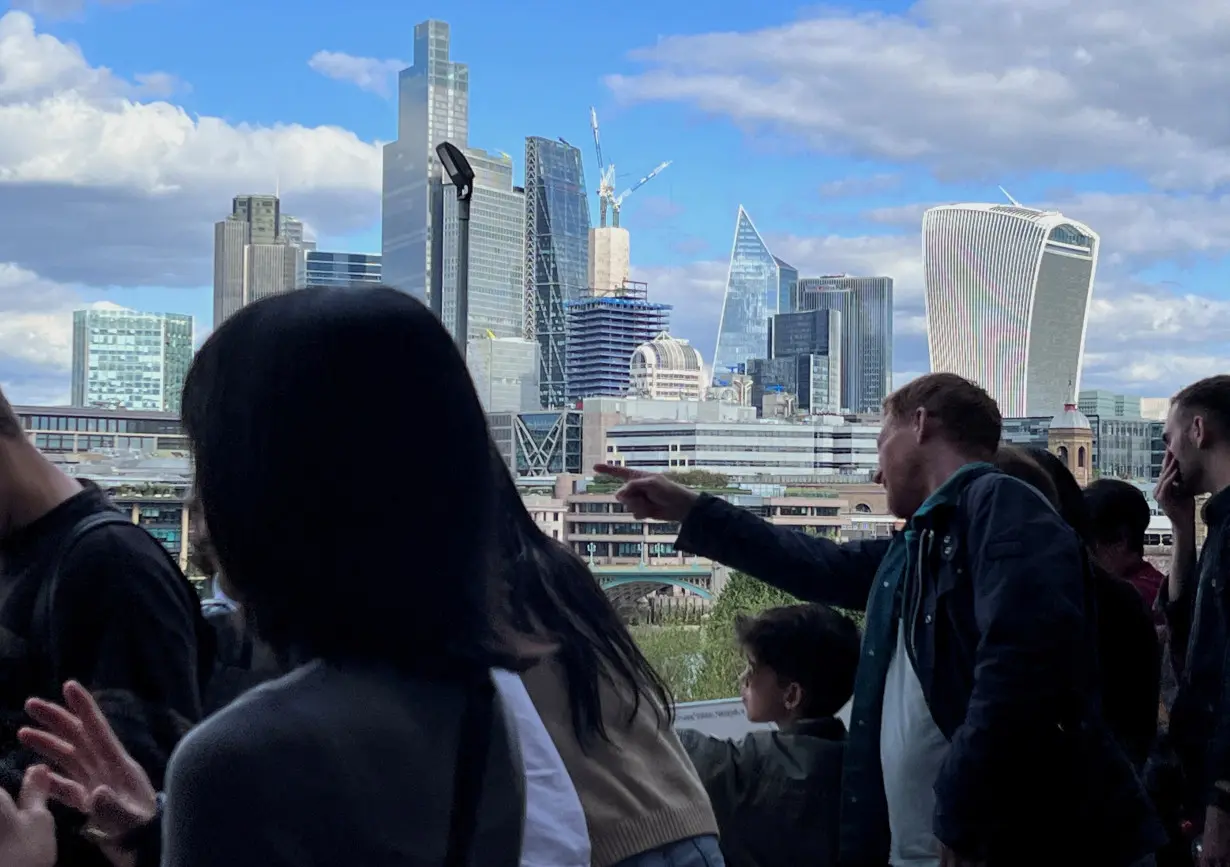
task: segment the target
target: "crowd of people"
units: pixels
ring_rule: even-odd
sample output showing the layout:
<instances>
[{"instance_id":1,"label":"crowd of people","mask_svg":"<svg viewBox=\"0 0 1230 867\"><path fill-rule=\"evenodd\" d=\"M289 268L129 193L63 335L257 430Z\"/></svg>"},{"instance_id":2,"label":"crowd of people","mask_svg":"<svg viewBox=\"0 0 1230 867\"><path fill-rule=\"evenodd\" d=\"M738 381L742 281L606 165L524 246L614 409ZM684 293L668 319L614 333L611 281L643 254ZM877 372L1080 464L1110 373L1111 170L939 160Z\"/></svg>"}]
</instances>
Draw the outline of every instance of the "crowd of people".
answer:
<instances>
[{"instance_id":1,"label":"crowd of people","mask_svg":"<svg viewBox=\"0 0 1230 867\"><path fill-rule=\"evenodd\" d=\"M1151 507L1135 485L1103 478L1082 491L1062 461L1044 450L1003 446L1000 410L982 388L950 373L923 375L885 400L877 477L905 528L890 538L841 543L782 527L662 476L607 464L594 469L624 480L618 498L638 518L679 523L678 548L750 573L802 601L739 619L734 637L748 661L739 686L749 720L776 725L732 741L676 728L669 689L644 657L582 560L536 527L492 441L462 356L430 310L394 289L306 290L257 301L220 326L195 356L181 401L194 464L195 553L217 584L204 607L171 557L92 485L65 474L36 450L0 395L0 867L308 867L312 865L483 867L944 867L1230 865L1230 620L1224 559L1230 511L1230 375L1201 380L1176 394L1165 426L1166 456L1154 497L1173 523L1174 553L1168 576L1143 559ZM370 454L353 442L352 406L380 407L381 429L414 463L398 484L383 484ZM1195 496L1206 494L1207 539L1198 554ZM395 399L409 370L423 371L412 400ZM866 612L861 631L838 608Z\"/></svg>"}]
</instances>

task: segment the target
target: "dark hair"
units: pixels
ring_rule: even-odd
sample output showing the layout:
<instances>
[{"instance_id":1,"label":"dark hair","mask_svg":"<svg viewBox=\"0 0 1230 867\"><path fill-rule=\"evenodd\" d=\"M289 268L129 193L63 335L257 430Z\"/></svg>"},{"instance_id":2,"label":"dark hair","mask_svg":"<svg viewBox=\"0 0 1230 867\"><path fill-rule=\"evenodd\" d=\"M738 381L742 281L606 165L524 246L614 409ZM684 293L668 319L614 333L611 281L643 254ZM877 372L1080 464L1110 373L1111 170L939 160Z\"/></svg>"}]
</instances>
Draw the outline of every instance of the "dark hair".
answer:
<instances>
[{"instance_id":1,"label":"dark hair","mask_svg":"<svg viewBox=\"0 0 1230 867\"><path fill-rule=\"evenodd\" d=\"M1134 553L1143 555L1146 535L1151 518L1151 511L1144 493L1134 485L1118 479L1098 479L1085 489L1084 498L1090 521L1091 537L1093 541L1110 544L1123 541Z\"/></svg>"},{"instance_id":2,"label":"dark hair","mask_svg":"<svg viewBox=\"0 0 1230 867\"><path fill-rule=\"evenodd\" d=\"M1189 385L1177 392L1171 400L1171 405L1178 407L1187 413L1196 413L1204 415L1214 422L1213 426L1219 438L1230 436L1230 375L1223 374L1205 378Z\"/></svg>"},{"instance_id":3,"label":"dark hair","mask_svg":"<svg viewBox=\"0 0 1230 867\"><path fill-rule=\"evenodd\" d=\"M1062 460L1047 450L1037 446L1028 446L1023 449L1025 453L1034 459L1050 478L1056 493L1055 505L1061 516L1076 532L1086 546L1090 543L1090 522L1082 490L1075 478Z\"/></svg>"},{"instance_id":4,"label":"dark hair","mask_svg":"<svg viewBox=\"0 0 1230 867\"><path fill-rule=\"evenodd\" d=\"M196 483L219 566L239 598L254 616L261 636L281 655L383 663L444 675L498 666L516 667L538 647L514 634L497 602L494 487L487 424L464 362L449 335L433 314L414 298L389 287L356 289L312 288L269 297L245 307L216 329L191 364L183 394L183 421L195 460ZM415 461L411 490L390 478L357 436L355 413L377 417L395 449Z\"/></svg>"},{"instance_id":5,"label":"dark hair","mask_svg":"<svg viewBox=\"0 0 1230 867\"><path fill-rule=\"evenodd\" d=\"M603 718L601 692L602 680L615 686L620 681L631 698L627 719L629 726L638 714L642 700L649 700L662 723L673 721L673 701L669 688L638 648L628 630L585 562L562 544L547 537L529 515L502 458L493 449L491 463L495 468L497 498L500 508L500 551L506 570L508 594L516 628L546 635L556 644L555 657L563 669L573 727L583 748L595 736L610 742Z\"/></svg>"},{"instance_id":6,"label":"dark hair","mask_svg":"<svg viewBox=\"0 0 1230 867\"><path fill-rule=\"evenodd\" d=\"M925 409L929 415L938 419L944 431L945 437L953 443L986 455L995 454L1002 436L1002 417L997 404L983 388L971 381L952 373L932 373L918 377L885 398L883 405L885 413L904 420L911 416L919 409Z\"/></svg>"},{"instance_id":7,"label":"dark hair","mask_svg":"<svg viewBox=\"0 0 1230 867\"><path fill-rule=\"evenodd\" d=\"M13 408L0 389L0 437L13 439L23 436L24 430L20 421Z\"/></svg>"},{"instance_id":8,"label":"dark hair","mask_svg":"<svg viewBox=\"0 0 1230 867\"><path fill-rule=\"evenodd\" d=\"M851 699L860 656L861 637L857 626L851 619L821 604L800 604L767 609L756 615L741 614L736 618L735 630L738 643L755 663L771 668L781 683L798 683L802 690L801 715L808 719L834 716Z\"/></svg>"},{"instance_id":9,"label":"dark hair","mask_svg":"<svg viewBox=\"0 0 1230 867\"><path fill-rule=\"evenodd\" d=\"M1048 501L1058 509L1059 499L1055 484L1050 475L1037 460L1021 447L1006 444L1000 446L993 463L1005 473L1032 486L1045 496Z\"/></svg>"}]
</instances>

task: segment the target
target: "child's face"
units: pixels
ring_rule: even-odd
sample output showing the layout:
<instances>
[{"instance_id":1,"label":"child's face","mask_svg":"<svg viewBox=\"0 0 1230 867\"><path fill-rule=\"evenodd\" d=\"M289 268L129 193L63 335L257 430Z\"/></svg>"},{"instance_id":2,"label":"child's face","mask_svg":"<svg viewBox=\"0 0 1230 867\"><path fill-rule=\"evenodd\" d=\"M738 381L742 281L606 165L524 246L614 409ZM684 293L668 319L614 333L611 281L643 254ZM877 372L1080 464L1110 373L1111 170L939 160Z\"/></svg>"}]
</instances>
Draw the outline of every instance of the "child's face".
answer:
<instances>
[{"instance_id":1,"label":"child's face","mask_svg":"<svg viewBox=\"0 0 1230 867\"><path fill-rule=\"evenodd\" d=\"M783 683L776 671L765 665L757 663L750 655L747 660L747 666L741 678L741 695L748 721L755 723L775 723L780 725L795 720L801 700L801 691L799 685L793 682Z\"/></svg>"}]
</instances>

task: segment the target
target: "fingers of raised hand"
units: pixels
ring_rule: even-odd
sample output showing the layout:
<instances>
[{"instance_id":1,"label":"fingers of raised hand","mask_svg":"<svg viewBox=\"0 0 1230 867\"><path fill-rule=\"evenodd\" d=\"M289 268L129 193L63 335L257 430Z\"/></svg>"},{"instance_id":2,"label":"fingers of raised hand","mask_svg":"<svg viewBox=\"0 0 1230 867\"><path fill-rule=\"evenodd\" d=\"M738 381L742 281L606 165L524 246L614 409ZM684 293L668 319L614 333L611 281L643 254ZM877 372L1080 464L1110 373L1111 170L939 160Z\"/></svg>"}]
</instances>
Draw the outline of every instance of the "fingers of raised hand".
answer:
<instances>
[{"instance_id":1,"label":"fingers of raised hand","mask_svg":"<svg viewBox=\"0 0 1230 867\"><path fill-rule=\"evenodd\" d=\"M120 765L127 759L127 755L102 711L88 691L78 683L71 681L64 686L64 695L68 708L79 720L86 743L99 760L109 765Z\"/></svg>"},{"instance_id":2,"label":"fingers of raised hand","mask_svg":"<svg viewBox=\"0 0 1230 867\"><path fill-rule=\"evenodd\" d=\"M68 778L87 786L91 783L94 771L94 764L84 750L66 740L48 732L27 727L20 730L18 736L21 743L57 769Z\"/></svg>"},{"instance_id":3,"label":"fingers of raised hand","mask_svg":"<svg viewBox=\"0 0 1230 867\"><path fill-rule=\"evenodd\" d=\"M47 812L47 803L52 787L50 770L46 766L36 765L27 769L19 796L18 807L23 813L42 812Z\"/></svg>"}]
</instances>

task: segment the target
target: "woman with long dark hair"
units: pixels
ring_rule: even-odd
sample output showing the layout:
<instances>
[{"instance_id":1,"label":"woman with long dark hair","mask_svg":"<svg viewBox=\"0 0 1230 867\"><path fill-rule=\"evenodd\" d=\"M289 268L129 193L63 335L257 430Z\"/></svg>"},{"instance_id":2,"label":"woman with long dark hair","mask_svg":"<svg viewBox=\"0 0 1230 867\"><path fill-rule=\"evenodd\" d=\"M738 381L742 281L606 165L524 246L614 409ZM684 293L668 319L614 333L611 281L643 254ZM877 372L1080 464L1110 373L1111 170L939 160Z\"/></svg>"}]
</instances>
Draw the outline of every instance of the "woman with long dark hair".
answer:
<instances>
[{"instance_id":1,"label":"woman with long dark hair","mask_svg":"<svg viewBox=\"0 0 1230 867\"><path fill-rule=\"evenodd\" d=\"M65 688L67 711L35 700L27 708L47 732L25 731L22 739L65 771L52 793L87 813L109 853L158 860L160 823L164 867L301 867L348 864L518 867L524 817L524 774L490 670L524 668L544 654L547 646L513 627L498 584L496 489L487 425L464 362L443 326L420 302L389 288L358 290L311 289L268 298L243 309L219 327L197 354L184 385L183 418L195 461L196 487L226 593L251 612L260 635L291 668L289 674L246 693L190 733L172 756L165 798L158 797L119 748L87 694L73 683ZM386 483L363 437L388 437L396 451L415 460L415 488ZM408 393L404 379L411 371L431 371Z\"/></svg>"},{"instance_id":2,"label":"woman with long dark hair","mask_svg":"<svg viewBox=\"0 0 1230 867\"><path fill-rule=\"evenodd\" d=\"M671 864L675 867L720 867L724 864L717 842L716 821L706 793L673 728L672 698L666 685L645 658L586 564L575 554L542 533L525 508L509 474L500 463L498 486L502 515L500 541L514 625L524 631L549 635L557 648L554 654L521 676L575 784L589 828L593 867Z\"/></svg>"}]
</instances>

